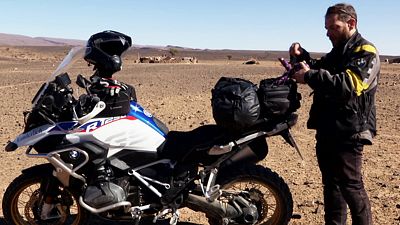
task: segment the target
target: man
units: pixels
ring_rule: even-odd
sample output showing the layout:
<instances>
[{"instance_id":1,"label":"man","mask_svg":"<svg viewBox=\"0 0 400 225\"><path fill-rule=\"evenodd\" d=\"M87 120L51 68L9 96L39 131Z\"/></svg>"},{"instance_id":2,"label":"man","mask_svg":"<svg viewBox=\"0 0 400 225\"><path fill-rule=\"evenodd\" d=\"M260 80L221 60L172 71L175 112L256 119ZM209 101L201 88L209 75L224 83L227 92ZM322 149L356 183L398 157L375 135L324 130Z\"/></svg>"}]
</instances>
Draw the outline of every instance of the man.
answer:
<instances>
[{"instance_id":1,"label":"man","mask_svg":"<svg viewBox=\"0 0 400 225\"><path fill-rule=\"evenodd\" d=\"M357 15L353 7L347 4L337 4L328 8L325 17L325 27L327 31L327 35L332 43L334 49L319 60L312 59L307 51L302 48L299 43L292 44L289 51L292 63L300 63L301 69L292 76L299 83L308 84L313 90L313 100L307 124L308 129L316 129L316 149L317 157L322 176L326 224L346 224L347 212L347 206L349 206L353 224L372 224L371 209L369 200L363 184L361 171L363 146L372 144L372 139L376 134L375 101L375 95L380 68L380 63L378 53L375 47L358 33L357 26Z\"/></svg>"}]
</instances>

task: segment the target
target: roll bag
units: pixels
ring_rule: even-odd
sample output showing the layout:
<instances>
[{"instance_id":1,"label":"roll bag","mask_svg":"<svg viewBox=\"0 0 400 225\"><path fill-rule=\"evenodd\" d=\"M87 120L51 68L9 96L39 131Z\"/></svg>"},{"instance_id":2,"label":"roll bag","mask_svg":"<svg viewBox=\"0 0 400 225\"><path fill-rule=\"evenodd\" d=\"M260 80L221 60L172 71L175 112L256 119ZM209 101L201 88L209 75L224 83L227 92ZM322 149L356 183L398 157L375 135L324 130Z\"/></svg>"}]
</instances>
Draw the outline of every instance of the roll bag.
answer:
<instances>
[{"instance_id":1,"label":"roll bag","mask_svg":"<svg viewBox=\"0 0 400 225\"><path fill-rule=\"evenodd\" d=\"M233 132L235 132L253 125L258 119L260 115L260 106L257 93L258 86L247 80L239 78L221 77L212 90L212 99L211 99L213 115L214 119L218 125Z\"/></svg>"}]
</instances>

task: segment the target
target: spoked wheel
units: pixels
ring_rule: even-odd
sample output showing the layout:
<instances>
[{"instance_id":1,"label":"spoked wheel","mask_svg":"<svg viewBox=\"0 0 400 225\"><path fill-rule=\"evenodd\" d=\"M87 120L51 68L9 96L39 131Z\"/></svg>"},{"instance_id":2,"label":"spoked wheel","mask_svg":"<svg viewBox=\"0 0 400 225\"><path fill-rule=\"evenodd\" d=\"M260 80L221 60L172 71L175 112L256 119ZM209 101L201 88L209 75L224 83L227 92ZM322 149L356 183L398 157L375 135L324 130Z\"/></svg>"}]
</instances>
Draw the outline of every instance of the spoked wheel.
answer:
<instances>
[{"instance_id":1,"label":"spoked wheel","mask_svg":"<svg viewBox=\"0 0 400 225\"><path fill-rule=\"evenodd\" d=\"M59 225L63 224L70 225L74 225L85 224L87 217L87 213L79 204L76 197L66 189L59 187L58 195L54 201L55 203L50 212L50 216L44 220L40 217L44 202L40 190L40 184L43 179L50 179L46 174L32 173L27 172L21 175L12 182L7 189L4 195L2 207L5 219L8 224L23 225Z\"/></svg>"},{"instance_id":2,"label":"spoked wheel","mask_svg":"<svg viewBox=\"0 0 400 225\"><path fill-rule=\"evenodd\" d=\"M292 216L293 204L292 196L287 185L281 177L276 173L267 168L255 165L249 165L245 167L230 169L228 173L222 173L218 175L217 183L221 185L224 193L227 193L226 197L233 194L245 196L247 197L245 198L257 207L258 217L256 224L263 225L276 225L287 224ZM209 222L211 225L232 224L243 224L233 219L219 218L208 216ZM220 199L223 200L224 196Z\"/></svg>"}]
</instances>

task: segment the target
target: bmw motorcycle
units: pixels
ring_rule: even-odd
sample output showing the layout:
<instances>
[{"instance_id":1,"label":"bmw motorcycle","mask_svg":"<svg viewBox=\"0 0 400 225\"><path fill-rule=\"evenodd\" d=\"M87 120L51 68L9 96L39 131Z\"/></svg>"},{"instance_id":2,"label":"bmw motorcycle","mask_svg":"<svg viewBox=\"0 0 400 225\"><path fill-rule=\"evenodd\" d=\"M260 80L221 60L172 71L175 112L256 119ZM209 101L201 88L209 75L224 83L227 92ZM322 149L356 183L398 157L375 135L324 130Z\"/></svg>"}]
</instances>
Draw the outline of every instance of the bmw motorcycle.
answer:
<instances>
[{"instance_id":1,"label":"bmw motorcycle","mask_svg":"<svg viewBox=\"0 0 400 225\"><path fill-rule=\"evenodd\" d=\"M288 186L278 174L270 169L256 164L267 155L266 137L280 135L291 145L297 149L296 144L290 133L290 128L297 123L297 115L292 113L278 120L261 119L252 126L235 135L214 124L201 126L191 131L168 131L164 125L136 102L130 101L130 112L121 116L98 117L106 107L105 101L98 101L83 110L79 99L74 96L74 90L68 70L77 60L82 60L84 48L76 47L71 50L51 76L41 87L33 99L32 109L25 114L25 131L6 145L6 152L14 151L18 148L25 147L27 157L34 159L46 159L49 163L33 166L23 170L21 175L14 179L5 192L2 204L4 218L8 224L74 224L87 224L91 214L112 221L130 221L137 224L144 218L150 218L155 224L159 220L169 219L171 224L177 224L179 217L179 209L185 207L204 213L211 225L230 224L287 224L292 216L293 200ZM113 197L112 204L97 204L95 197L99 190L91 187L99 160L106 169L109 176L108 185ZM89 83L79 75L76 84L85 88Z\"/></svg>"}]
</instances>

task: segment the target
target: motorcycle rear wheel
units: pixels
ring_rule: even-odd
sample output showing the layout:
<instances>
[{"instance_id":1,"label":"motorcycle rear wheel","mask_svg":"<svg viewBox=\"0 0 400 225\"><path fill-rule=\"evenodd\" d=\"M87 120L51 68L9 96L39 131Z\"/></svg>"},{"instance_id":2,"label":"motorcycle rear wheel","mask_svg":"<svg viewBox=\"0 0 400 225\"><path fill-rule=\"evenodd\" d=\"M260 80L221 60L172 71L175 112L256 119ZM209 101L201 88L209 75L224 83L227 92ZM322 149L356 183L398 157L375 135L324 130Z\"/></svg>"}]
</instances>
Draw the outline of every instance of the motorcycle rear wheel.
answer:
<instances>
[{"instance_id":1,"label":"motorcycle rear wheel","mask_svg":"<svg viewBox=\"0 0 400 225\"><path fill-rule=\"evenodd\" d=\"M291 193L288 186L282 178L277 173L258 165L245 165L247 166L231 168L227 171L221 171L217 178L217 184L221 184L222 190L231 192L234 191L251 191L255 189L260 198L256 202L257 207L258 209L259 217L256 223L258 225L277 225L288 224L291 218L293 211L293 201ZM218 218L208 215L209 225L219 225L223 224L223 218Z\"/></svg>"},{"instance_id":2,"label":"motorcycle rear wheel","mask_svg":"<svg viewBox=\"0 0 400 225\"><path fill-rule=\"evenodd\" d=\"M62 187L59 187L62 194L60 197L67 203L61 205L60 209L54 209L60 216L54 219L44 221L40 219L41 202L40 184L43 179L48 179L51 174L43 171L40 172L36 170L29 171L22 174L15 179L8 187L4 195L2 206L4 217L6 222L11 225L60 225L58 224L75 225L86 224L88 213L79 204L76 197L70 192Z\"/></svg>"}]
</instances>

